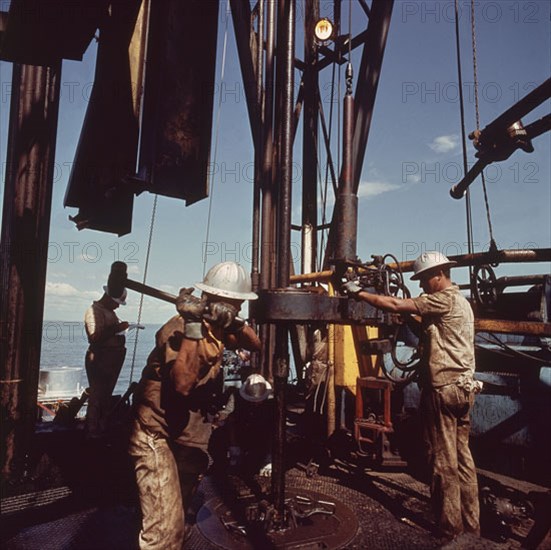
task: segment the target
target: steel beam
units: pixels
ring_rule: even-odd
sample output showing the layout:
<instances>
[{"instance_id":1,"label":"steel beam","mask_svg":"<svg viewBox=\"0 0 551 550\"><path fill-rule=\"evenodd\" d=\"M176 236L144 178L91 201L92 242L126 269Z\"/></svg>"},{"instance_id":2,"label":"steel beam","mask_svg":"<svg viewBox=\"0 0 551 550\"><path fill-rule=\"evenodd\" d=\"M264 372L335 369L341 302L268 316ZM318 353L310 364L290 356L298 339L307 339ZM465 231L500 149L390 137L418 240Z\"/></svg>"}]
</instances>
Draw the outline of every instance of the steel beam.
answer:
<instances>
[{"instance_id":1,"label":"steel beam","mask_svg":"<svg viewBox=\"0 0 551 550\"><path fill-rule=\"evenodd\" d=\"M251 31L251 10L248 0L230 0L230 3L238 53L242 74L251 130L255 147L258 147L260 140L259 131L260 127L259 106L259 99L257 89L257 79L255 75L255 59L257 59L257 48L262 48L262 43L259 44Z\"/></svg>"},{"instance_id":2,"label":"steel beam","mask_svg":"<svg viewBox=\"0 0 551 550\"><path fill-rule=\"evenodd\" d=\"M384 323L388 316L365 302L357 301L344 297L332 297L311 292L301 289L286 288L259 292L259 298L254 304L255 317L259 322L282 323L292 322L297 323L311 323L318 322L322 323L349 324L353 323L378 326Z\"/></svg>"},{"instance_id":3,"label":"steel beam","mask_svg":"<svg viewBox=\"0 0 551 550\"><path fill-rule=\"evenodd\" d=\"M354 118L355 124L353 152L354 162L354 188L357 193L363 164L378 85L394 2L393 0L373 0L360 67L357 77L357 83L355 93L355 114Z\"/></svg>"},{"instance_id":4,"label":"steel beam","mask_svg":"<svg viewBox=\"0 0 551 550\"><path fill-rule=\"evenodd\" d=\"M61 61L47 67L14 64L13 69L7 160L2 225L2 244L0 252L0 305L0 340L2 345L0 355L1 433L2 472L5 480L16 481L23 476L34 433L36 414L49 233L60 88Z\"/></svg>"},{"instance_id":5,"label":"steel beam","mask_svg":"<svg viewBox=\"0 0 551 550\"><path fill-rule=\"evenodd\" d=\"M449 256L450 260L457 262L457 267L472 265L478 265L500 263L512 263L551 262L551 249L546 248L544 249L522 249L500 250L496 252L487 252ZM399 269L404 272L413 271L414 259L397 263L389 263L388 267L392 269Z\"/></svg>"}]
</instances>

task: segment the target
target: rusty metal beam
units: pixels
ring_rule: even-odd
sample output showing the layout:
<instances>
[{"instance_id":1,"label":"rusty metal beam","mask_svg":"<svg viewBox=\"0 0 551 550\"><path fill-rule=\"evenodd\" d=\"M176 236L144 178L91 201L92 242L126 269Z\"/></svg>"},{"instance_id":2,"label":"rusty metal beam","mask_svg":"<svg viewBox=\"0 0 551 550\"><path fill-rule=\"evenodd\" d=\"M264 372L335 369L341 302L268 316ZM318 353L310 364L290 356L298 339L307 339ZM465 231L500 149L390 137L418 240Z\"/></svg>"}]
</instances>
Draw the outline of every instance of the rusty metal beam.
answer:
<instances>
[{"instance_id":1,"label":"rusty metal beam","mask_svg":"<svg viewBox=\"0 0 551 550\"><path fill-rule=\"evenodd\" d=\"M498 263L514 263L551 262L551 248L541 249L526 249L520 250L516 249L506 250L501 250L496 253L491 252L487 252L450 256L449 259L457 262L458 267L472 265L478 265ZM388 264L391 269L399 269L404 272L413 271L414 260L409 260L401 262Z\"/></svg>"},{"instance_id":2,"label":"rusty metal beam","mask_svg":"<svg viewBox=\"0 0 551 550\"><path fill-rule=\"evenodd\" d=\"M0 343L1 444L2 472L5 480L16 481L23 476L34 432L39 372L47 260L60 88L61 61L47 67L14 64L13 68L7 160L2 225L2 246L0 250Z\"/></svg>"},{"instance_id":3,"label":"rusty metal beam","mask_svg":"<svg viewBox=\"0 0 551 550\"><path fill-rule=\"evenodd\" d=\"M258 43L254 33L251 28L251 10L248 0L230 0L231 11L238 52L242 74L249 118L255 148L258 148L260 141L260 117L259 98L257 88L257 80L255 68L255 59L258 59L257 50L263 46Z\"/></svg>"},{"instance_id":4,"label":"rusty metal beam","mask_svg":"<svg viewBox=\"0 0 551 550\"><path fill-rule=\"evenodd\" d=\"M548 337L551 337L551 323L547 323L524 321L515 321L495 319L475 319L475 330L478 332L491 332L509 334L519 334Z\"/></svg>"},{"instance_id":5,"label":"rusty metal beam","mask_svg":"<svg viewBox=\"0 0 551 550\"><path fill-rule=\"evenodd\" d=\"M78 229L89 228L123 235L131 232L133 203L133 188L123 182L135 173L139 132L139 121L142 102L142 86L149 6L149 1L134 0L114 5L101 25L94 82L66 191L64 206L80 208L78 214L70 219L76 223Z\"/></svg>"},{"instance_id":6,"label":"rusty metal beam","mask_svg":"<svg viewBox=\"0 0 551 550\"><path fill-rule=\"evenodd\" d=\"M45 2L41 0L11 0L11 2L0 2L0 8L9 5L9 13L7 25L0 49L0 59L16 63L34 65L54 65L61 59L81 60L103 18L107 17L109 0L96 0L92 2L88 0L53 1Z\"/></svg>"},{"instance_id":7,"label":"rusty metal beam","mask_svg":"<svg viewBox=\"0 0 551 550\"><path fill-rule=\"evenodd\" d=\"M208 187L211 170L209 166L213 105L215 90L215 66L219 2L206 2L199 0L163 0L163 2L151 2L147 47L147 54L140 145L139 175L147 184L147 190L154 193L185 200L188 206L208 196Z\"/></svg>"},{"instance_id":8,"label":"rusty metal beam","mask_svg":"<svg viewBox=\"0 0 551 550\"><path fill-rule=\"evenodd\" d=\"M5 32L7 27L8 13L9 12L0 11L0 40L2 40L3 36L2 36Z\"/></svg>"},{"instance_id":9,"label":"rusty metal beam","mask_svg":"<svg viewBox=\"0 0 551 550\"><path fill-rule=\"evenodd\" d=\"M333 63L343 64L346 60L345 54L348 52L348 43L341 41L340 44L336 45L334 51L325 46L320 48L319 52L326 56L318 62L318 69L321 70ZM351 39L351 49L353 50L360 46L365 42L367 31L363 31Z\"/></svg>"},{"instance_id":10,"label":"rusty metal beam","mask_svg":"<svg viewBox=\"0 0 551 550\"><path fill-rule=\"evenodd\" d=\"M357 193L366 149L377 90L393 7L393 0L373 0L367 33L360 66L358 73L355 94L355 112L354 121L355 125L353 150L354 166L354 189Z\"/></svg>"},{"instance_id":11,"label":"rusty metal beam","mask_svg":"<svg viewBox=\"0 0 551 550\"><path fill-rule=\"evenodd\" d=\"M346 297L333 297L300 289L285 288L268 291L260 291L258 300L253 304L256 319L260 322L270 322L274 323L297 322L307 323L320 322L329 322L337 324L348 324L353 323L375 325L382 324L387 317L380 311L365 302L356 301Z\"/></svg>"}]
</instances>

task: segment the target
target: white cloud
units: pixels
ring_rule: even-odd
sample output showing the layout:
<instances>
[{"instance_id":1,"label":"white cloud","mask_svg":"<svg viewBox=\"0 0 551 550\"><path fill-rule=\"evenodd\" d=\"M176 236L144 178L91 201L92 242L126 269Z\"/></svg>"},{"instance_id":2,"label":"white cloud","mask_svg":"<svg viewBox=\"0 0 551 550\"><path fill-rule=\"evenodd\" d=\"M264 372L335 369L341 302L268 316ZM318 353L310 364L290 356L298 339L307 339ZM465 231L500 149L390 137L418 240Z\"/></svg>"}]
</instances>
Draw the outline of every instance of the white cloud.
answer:
<instances>
[{"instance_id":1,"label":"white cloud","mask_svg":"<svg viewBox=\"0 0 551 550\"><path fill-rule=\"evenodd\" d=\"M94 298L98 297L99 292L87 291L80 291L72 285L66 283L46 282L46 294L50 297L72 298L71 297L82 299L83 298Z\"/></svg>"},{"instance_id":2,"label":"white cloud","mask_svg":"<svg viewBox=\"0 0 551 550\"><path fill-rule=\"evenodd\" d=\"M76 288L71 285L67 283L62 283L46 282L46 293L47 293L53 296L61 296L66 297L75 296L79 296L80 294Z\"/></svg>"},{"instance_id":3,"label":"white cloud","mask_svg":"<svg viewBox=\"0 0 551 550\"><path fill-rule=\"evenodd\" d=\"M358 191L358 198L368 197L372 197L388 192L398 189L401 186L385 182L375 181L364 181L366 182L361 182Z\"/></svg>"},{"instance_id":4,"label":"white cloud","mask_svg":"<svg viewBox=\"0 0 551 550\"><path fill-rule=\"evenodd\" d=\"M450 135L445 135L436 137L429 145L430 148L437 153L447 153L454 150L458 147L458 136L454 134Z\"/></svg>"},{"instance_id":5,"label":"white cloud","mask_svg":"<svg viewBox=\"0 0 551 550\"><path fill-rule=\"evenodd\" d=\"M54 271L48 273L49 277L52 278L64 279L68 278L68 275L66 273L60 272L52 272Z\"/></svg>"}]
</instances>

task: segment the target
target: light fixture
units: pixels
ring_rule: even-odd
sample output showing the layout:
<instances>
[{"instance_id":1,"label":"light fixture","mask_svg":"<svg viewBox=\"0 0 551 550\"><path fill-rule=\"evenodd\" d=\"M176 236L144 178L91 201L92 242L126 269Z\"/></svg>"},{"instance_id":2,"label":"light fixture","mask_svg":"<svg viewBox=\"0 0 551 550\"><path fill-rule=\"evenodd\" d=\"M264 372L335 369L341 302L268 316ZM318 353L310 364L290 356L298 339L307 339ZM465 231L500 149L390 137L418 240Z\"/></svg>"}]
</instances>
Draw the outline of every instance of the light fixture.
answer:
<instances>
[{"instance_id":1,"label":"light fixture","mask_svg":"<svg viewBox=\"0 0 551 550\"><path fill-rule=\"evenodd\" d=\"M324 43L332 38L333 32L333 24L330 20L326 18L321 18L323 19L318 20L315 26L314 30L316 38L319 42Z\"/></svg>"}]
</instances>

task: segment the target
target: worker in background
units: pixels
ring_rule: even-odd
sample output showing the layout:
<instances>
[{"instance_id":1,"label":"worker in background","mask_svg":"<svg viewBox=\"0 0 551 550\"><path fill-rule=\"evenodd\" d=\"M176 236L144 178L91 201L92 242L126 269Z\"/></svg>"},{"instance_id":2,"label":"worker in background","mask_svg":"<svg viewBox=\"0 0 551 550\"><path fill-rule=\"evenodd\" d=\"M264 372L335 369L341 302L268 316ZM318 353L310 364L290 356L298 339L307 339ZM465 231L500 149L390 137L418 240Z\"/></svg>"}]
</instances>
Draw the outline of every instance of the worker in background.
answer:
<instances>
[{"instance_id":1,"label":"worker in background","mask_svg":"<svg viewBox=\"0 0 551 550\"><path fill-rule=\"evenodd\" d=\"M87 438L96 439L105 436L111 404L111 397L124 362L126 352L124 331L128 330L129 324L125 321L121 321L114 311L119 307L126 304L126 290L123 289L122 294L115 296L109 294L108 286L104 286L104 293L100 300L94 301L85 313L85 328L88 339L89 345L85 358L85 364L89 387L89 398L86 417Z\"/></svg>"},{"instance_id":2,"label":"worker in background","mask_svg":"<svg viewBox=\"0 0 551 550\"><path fill-rule=\"evenodd\" d=\"M417 314L421 316L424 335L424 347L421 377L427 381L422 386L421 407L425 436L432 473L431 488L431 499L440 536L449 541L465 531L479 536L479 504L476 471L469 447L470 413L475 393L481 390L481 383L474 380L475 363L474 348L474 317L470 304L451 281L450 268L455 263L439 252L431 251L422 254L415 260L413 280L419 280L424 293L420 297L401 299L396 297L372 294L365 291L354 281L345 282L343 289L346 293L384 311L407 314Z\"/></svg>"},{"instance_id":3,"label":"worker in background","mask_svg":"<svg viewBox=\"0 0 551 550\"><path fill-rule=\"evenodd\" d=\"M213 471L215 475L225 475L228 469L245 477L249 478L257 474L270 477L272 470L271 446L273 435L275 412L275 403L272 397L272 386L261 374L250 374L238 390L230 394L225 410L220 415L223 419L223 425L214 432L209 450L214 460ZM217 419L220 425L222 419Z\"/></svg>"},{"instance_id":4,"label":"worker in background","mask_svg":"<svg viewBox=\"0 0 551 550\"><path fill-rule=\"evenodd\" d=\"M200 475L208 469L207 449L212 430L212 405L219 402L218 396L221 386L223 352L225 348L259 350L260 342L254 330L237 317L243 301L256 299L257 295L251 291L251 281L243 267L234 262L224 262L211 267L202 282L195 285L202 293L200 298L192 294L193 288L182 288L176 303L177 314L160 328L156 335L156 344L148 359L134 400L135 418L130 439L129 451L134 461L142 514L142 525L139 537L140 549L180 550L189 529L185 524L185 513Z\"/></svg>"}]
</instances>

